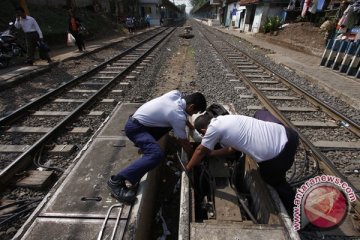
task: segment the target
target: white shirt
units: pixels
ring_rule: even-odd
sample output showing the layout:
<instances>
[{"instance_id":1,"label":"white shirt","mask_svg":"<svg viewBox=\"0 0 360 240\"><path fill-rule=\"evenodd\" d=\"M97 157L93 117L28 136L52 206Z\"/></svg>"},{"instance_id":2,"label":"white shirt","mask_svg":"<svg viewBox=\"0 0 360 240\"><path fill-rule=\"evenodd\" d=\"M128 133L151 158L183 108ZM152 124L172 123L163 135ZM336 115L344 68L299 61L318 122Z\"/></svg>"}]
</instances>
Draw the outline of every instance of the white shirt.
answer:
<instances>
[{"instance_id":1,"label":"white shirt","mask_svg":"<svg viewBox=\"0 0 360 240\"><path fill-rule=\"evenodd\" d=\"M174 90L163 95L148 102L144 104L134 113L133 118L137 119L142 125L149 127L172 127L174 132L175 136L181 139L186 139L187 137L185 128L188 115L185 110L186 108L186 103L181 94L178 90Z\"/></svg>"},{"instance_id":2,"label":"white shirt","mask_svg":"<svg viewBox=\"0 0 360 240\"><path fill-rule=\"evenodd\" d=\"M24 20L21 16L19 21L16 19L14 26L19 29L21 27L24 32L26 33L33 32L37 32L39 36L39 38L43 39L43 35L35 19L30 16L26 16L26 17Z\"/></svg>"},{"instance_id":3,"label":"white shirt","mask_svg":"<svg viewBox=\"0 0 360 240\"><path fill-rule=\"evenodd\" d=\"M237 150L245 153L251 156L255 161L260 162L269 160L275 157L281 152L288 140L284 126L276 123L263 121L250 117L239 115L225 115L212 119L202 140L201 144L212 151L217 143L219 143L224 147L231 147Z\"/></svg>"}]
</instances>

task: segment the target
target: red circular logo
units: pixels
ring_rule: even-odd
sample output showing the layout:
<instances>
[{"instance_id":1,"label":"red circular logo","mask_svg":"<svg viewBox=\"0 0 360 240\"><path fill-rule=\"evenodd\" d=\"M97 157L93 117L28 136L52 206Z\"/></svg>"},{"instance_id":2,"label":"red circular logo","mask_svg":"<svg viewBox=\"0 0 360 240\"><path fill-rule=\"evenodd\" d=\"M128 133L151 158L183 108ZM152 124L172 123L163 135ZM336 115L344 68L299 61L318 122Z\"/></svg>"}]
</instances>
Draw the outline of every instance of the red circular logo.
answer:
<instances>
[{"instance_id":1,"label":"red circular logo","mask_svg":"<svg viewBox=\"0 0 360 240\"><path fill-rule=\"evenodd\" d=\"M304 211L306 216L310 223L318 227L323 228L329 228L334 226L340 223L345 218L348 209L347 200L343 192L334 186L330 185L317 185L312 188L307 195L304 202Z\"/></svg>"}]
</instances>

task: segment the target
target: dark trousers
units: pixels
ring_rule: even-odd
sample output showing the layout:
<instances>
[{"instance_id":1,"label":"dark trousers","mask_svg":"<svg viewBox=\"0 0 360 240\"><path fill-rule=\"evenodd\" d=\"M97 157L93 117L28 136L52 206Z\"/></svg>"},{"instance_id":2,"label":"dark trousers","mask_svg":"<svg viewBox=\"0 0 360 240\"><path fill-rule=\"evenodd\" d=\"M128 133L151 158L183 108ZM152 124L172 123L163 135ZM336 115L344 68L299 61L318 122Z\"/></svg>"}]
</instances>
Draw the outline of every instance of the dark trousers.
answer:
<instances>
[{"instance_id":1,"label":"dark trousers","mask_svg":"<svg viewBox=\"0 0 360 240\"><path fill-rule=\"evenodd\" d=\"M288 182L286 180L286 172L290 169L293 164L296 152L299 142L299 137L297 133L293 130L289 128L285 127L287 137L288 141L281 152L275 158L262 162L258 163L260 169L260 173L265 182L274 187L278 193L285 207L291 215L294 204L293 203L295 196L295 192ZM278 119L277 119L270 113L268 111L260 110L255 114L255 118L266 121L268 121L282 124Z\"/></svg>"},{"instance_id":2,"label":"dark trousers","mask_svg":"<svg viewBox=\"0 0 360 240\"><path fill-rule=\"evenodd\" d=\"M25 37L27 50L27 62L32 63L34 62L35 56L36 47L38 47L39 37L38 33L36 32L27 32L29 33L25 33ZM43 58L47 60L50 60L50 58L47 52L46 53L42 53L44 54Z\"/></svg>"},{"instance_id":3,"label":"dark trousers","mask_svg":"<svg viewBox=\"0 0 360 240\"><path fill-rule=\"evenodd\" d=\"M37 48L37 43L39 40L39 36L37 32L27 32L29 33L25 33L25 37L27 50L27 61L32 63L34 61L36 46Z\"/></svg>"},{"instance_id":4,"label":"dark trousers","mask_svg":"<svg viewBox=\"0 0 360 240\"><path fill-rule=\"evenodd\" d=\"M116 175L115 180L127 180L134 184L140 181L141 178L149 171L153 169L157 166L164 160L165 156L163 151L157 141L162 136L172 128L150 127L146 127L139 123L137 120L130 117L127 122L125 126L125 131L126 135L135 145L141 149L143 156L138 159L122 170Z\"/></svg>"},{"instance_id":5,"label":"dark trousers","mask_svg":"<svg viewBox=\"0 0 360 240\"><path fill-rule=\"evenodd\" d=\"M78 32L71 31L70 33L72 34L75 39L75 43L77 46L79 50L80 51L81 51L85 50L85 46L82 34L77 31Z\"/></svg>"}]
</instances>

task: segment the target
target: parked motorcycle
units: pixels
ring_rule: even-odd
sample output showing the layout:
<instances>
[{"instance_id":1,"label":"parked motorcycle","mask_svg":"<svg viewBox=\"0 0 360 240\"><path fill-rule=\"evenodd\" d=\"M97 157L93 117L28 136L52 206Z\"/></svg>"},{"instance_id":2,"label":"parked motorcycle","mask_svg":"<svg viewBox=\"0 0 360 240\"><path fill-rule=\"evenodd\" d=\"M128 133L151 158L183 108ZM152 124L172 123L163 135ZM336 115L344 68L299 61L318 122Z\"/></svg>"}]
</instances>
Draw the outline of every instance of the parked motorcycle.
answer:
<instances>
[{"instance_id":1,"label":"parked motorcycle","mask_svg":"<svg viewBox=\"0 0 360 240\"><path fill-rule=\"evenodd\" d=\"M23 56L26 52L26 50L18 43L14 33L15 29L14 23L10 21L9 26L9 28L5 31L4 32L0 32L0 67L7 67L9 64L10 60L16 57Z\"/></svg>"}]
</instances>

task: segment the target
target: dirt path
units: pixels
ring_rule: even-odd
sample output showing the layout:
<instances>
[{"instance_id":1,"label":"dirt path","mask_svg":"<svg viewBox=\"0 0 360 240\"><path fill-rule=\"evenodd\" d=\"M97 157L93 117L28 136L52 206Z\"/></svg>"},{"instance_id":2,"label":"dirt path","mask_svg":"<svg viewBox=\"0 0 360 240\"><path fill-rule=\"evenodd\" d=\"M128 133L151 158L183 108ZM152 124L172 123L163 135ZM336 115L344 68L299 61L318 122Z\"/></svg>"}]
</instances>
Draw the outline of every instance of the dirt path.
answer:
<instances>
[{"instance_id":1,"label":"dirt path","mask_svg":"<svg viewBox=\"0 0 360 240\"><path fill-rule=\"evenodd\" d=\"M160 74L161 78L157 84L155 91L157 95L161 95L172 90L177 89L181 90L183 93L188 92L190 93L195 91L195 87L193 83L193 80L197 75L195 67L195 60L194 49L190 45L189 40L184 39L180 39L180 43L177 49L173 49L167 48L168 51L172 51L174 52L171 58L166 62L166 66L162 68L162 72Z\"/></svg>"}]
</instances>

